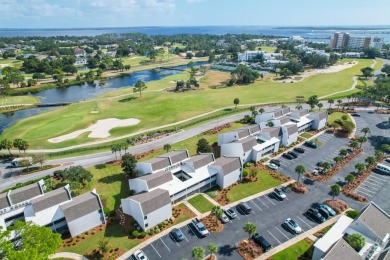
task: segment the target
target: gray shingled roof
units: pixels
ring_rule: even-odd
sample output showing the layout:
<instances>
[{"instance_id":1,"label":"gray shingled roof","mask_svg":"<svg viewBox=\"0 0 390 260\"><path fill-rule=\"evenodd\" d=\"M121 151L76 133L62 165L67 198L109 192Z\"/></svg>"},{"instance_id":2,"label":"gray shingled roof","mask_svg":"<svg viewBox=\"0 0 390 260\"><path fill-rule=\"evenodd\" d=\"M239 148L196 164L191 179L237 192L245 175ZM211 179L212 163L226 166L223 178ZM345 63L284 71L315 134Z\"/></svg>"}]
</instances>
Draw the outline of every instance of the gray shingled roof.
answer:
<instances>
[{"instance_id":1,"label":"gray shingled roof","mask_svg":"<svg viewBox=\"0 0 390 260\"><path fill-rule=\"evenodd\" d=\"M153 158L143 162L144 163L150 163L153 171L160 170L165 168L171 165L168 158L154 157L156 158Z\"/></svg>"},{"instance_id":2,"label":"gray shingled roof","mask_svg":"<svg viewBox=\"0 0 390 260\"><path fill-rule=\"evenodd\" d=\"M188 155L186 150L178 150L174 151L164 154L158 157L162 158L165 157L170 157L172 164L174 164L184 160L188 158Z\"/></svg>"},{"instance_id":3,"label":"gray shingled roof","mask_svg":"<svg viewBox=\"0 0 390 260\"><path fill-rule=\"evenodd\" d=\"M241 139L246 137L250 135L249 130L247 129L237 129L237 133L238 139Z\"/></svg>"},{"instance_id":4,"label":"gray shingled roof","mask_svg":"<svg viewBox=\"0 0 390 260\"><path fill-rule=\"evenodd\" d=\"M2 193L4 194L0 194L0 209L3 209L8 207L11 206L9 202L8 203L7 193Z\"/></svg>"},{"instance_id":5,"label":"gray shingled roof","mask_svg":"<svg viewBox=\"0 0 390 260\"><path fill-rule=\"evenodd\" d=\"M149 190L150 189L151 189L170 181L174 179L173 178L171 172L167 171L162 171L152 174L148 174L138 178L136 179L144 180L147 182Z\"/></svg>"},{"instance_id":6,"label":"gray shingled roof","mask_svg":"<svg viewBox=\"0 0 390 260\"><path fill-rule=\"evenodd\" d=\"M281 135L280 132L280 127L271 127L269 128L264 128L263 127L262 132L268 132L271 138L274 137L276 138Z\"/></svg>"},{"instance_id":7,"label":"gray shingled roof","mask_svg":"<svg viewBox=\"0 0 390 260\"><path fill-rule=\"evenodd\" d=\"M194 166L194 169L197 169L202 167L213 162L213 155L211 154L202 154L198 155L192 156L188 162L192 162Z\"/></svg>"},{"instance_id":8,"label":"gray shingled roof","mask_svg":"<svg viewBox=\"0 0 390 260\"><path fill-rule=\"evenodd\" d=\"M240 158L238 157L221 157L217 159L216 159L214 163L211 165L219 166L221 167L224 175L227 175L236 170L241 168Z\"/></svg>"},{"instance_id":9,"label":"gray shingled roof","mask_svg":"<svg viewBox=\"0 0 390 260\"><path fill-rule=\"evenodd\" d=\"M101 208L97 196L91 192L88 192L74 198L71 202L67 203L64 204L60 206L62 209L64 213L65 218L67 222L70 222L100 209Z\"/></svg>"},{"instance_id":10,"label":"gray shingled roof","mask_svg":"<svg viewBox=\"0 0 390 260\"><path fill-rule=\"evenodd\" d=\"M387 235L385 234L390 234L390 216L382 210L375 204L374 203L370 203L360 214L355 221L359 220L363 223L379 237L382 239Z\"/></svg>"},{"instance_id":11,"label":"gray shingled roof","mask_svg":"<svg viewBox=\"0 0 390 260\"><path fill-rule=\"evenodd\" d=\"M171 204L171 200L168 191L163 189L156 189L152 191L132 196L131 195L130 199L140 203L143 214L144 215L146 215L168 204Z\"/></svg>"},{"instance_id":12,"label":"gray shingled roof","mask_svg":"<svg viewBox=\"0 0 390 260\"><path fill-rule=\"evenodd\" d=\"M286 107L281 109L283 114L284 115L290 112L290 107Z\"/></svg>"},{"instance_id":13,"label":"gray shingled roof","mask_svg":"<svg viewBox=\"0 0 390 260\"><path fill-rule=\"evenodd\" d=\"M257 141L255 137L250 137L246 138L242 140L237 141L237 143L241 143L243 148L244 152L246 152L250 150L256 145L257 145Z\"/></svg>"},{"instance_id":14,"label":"gray shingled roof","mask_svg":"<svg viewBox=\"0 0 390 260\"><path fill-rule=\"evenodd\" d=\"M322 112L318 112L319 116L319 119L322 120L326 118L327 116L327 111L320 111Z\"/></svg>"},{"instance_id":15,"label":"gray shingled roof","mask_svg":"<svg viewBox=\"0 0 390 260\"><path fill-rule=\"evenodd\" d=\"M350 260L362 260L362 258L346 241L342 238L337 242L336 242L334 246L332 246L322 259L325 260L333 260L337 259Z\"/></svg>"},{"instance_id":16,"label":"gray shingled roof","mask_svg":"<svg viewBox=\"0 0 390 260\"><path fill-rule=\"evenodd\" d=\"M309 114L309 113L308 109L301 109L303 110L298 110L298 113L301 117L305 115Z\"/></svg>"},{"instance_id":17,"label":"gray shingled roof","mask_svg":"<svg viewBox=\"0 0 390 260\"><path fill-rule=\"evenodd\" d=\"M51 207L62 203L71 199L69 196L67 189L64 187L51 191L47 193L42 196L32 200L31 203L33 208L35 212L39 212L43 210L47 209Z\"/></svg>"},{"instance_id":18,"label":"gray shingled roof","mask_svg":"<svg viewBox=\"0 0 390 260\"><path fill-rule=\"evenodd\" d=\"M291 135L297 133L298 133L298 129L297 124L289 124L291 125L287 125L283 126L286 127L287 131L288 134Z\"/></svg>"},{"instance_id":19,"label":"gray shingled roof","mask_svg":"<svg viewBox=\"0 0 390 260\"><path fill-rule=\"evenodd\" d=\"M288 116L284 116L277 119L280 121L281 125L283 125L289 122L290 122L290 118Z\"/></svg>"},{"instance_id":20,"label":"gray shingled roof","mask_svg":"<svg viewBox=\"0 0 390 260\"><path fill-rule=\"evenodd\" d=\"M43 193L40 188L39 183L35 183L19 188L11 191L9 196L12 204L15 204L32 199L38 196L43 194Z\"/></svg>"},{"instance_id":21,"label":"gray shingled roof","mask_svg":"<svg viewBox=\"0 0 390 260\"><path fill-rule=\"evenodd\" d=\"M281 117L283 114L282 110L280 109L272 111L271 111L274 115L275 118Z\"/></svg>"},{"instance_id":22,"label":"gray shingled roof","mask_svg":"<svg viewBox=\"0 0 390 260\"><path fill-rule=\"evenodd\" d=\"M249 130L250 134L252 134L260 132L261 128L260 129L260 125L256 124L251 124L253 125L250 125L246 127L240 128L241 129L245 129Z\"/></svg>"}]
</instances>

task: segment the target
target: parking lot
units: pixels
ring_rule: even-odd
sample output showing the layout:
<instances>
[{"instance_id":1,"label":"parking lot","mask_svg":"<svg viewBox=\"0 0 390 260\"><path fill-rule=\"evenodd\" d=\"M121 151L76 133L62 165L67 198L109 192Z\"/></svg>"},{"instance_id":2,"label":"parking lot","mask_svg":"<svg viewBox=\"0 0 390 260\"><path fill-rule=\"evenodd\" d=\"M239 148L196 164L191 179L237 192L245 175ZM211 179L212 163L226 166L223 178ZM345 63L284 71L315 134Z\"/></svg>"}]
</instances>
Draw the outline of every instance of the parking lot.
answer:
<instances>
[{"instance_id":1,"label":"parking lot","mask_svg":"<svg viewBox=\"0 0 390 260\"><path fill-rule=\"evenodd\" d=\"M318 225L315 221L305 214L306 210L314 203L318 202L322 202L323 198L319 192L313 191L311 196L303 196L291 191L286 193L287 198L282 201L272 193L267 194L247 201L248 205L252 208L252 213L245 215L236 207L232 209L237 213L237 217L224 225L224 229L219 233L214 233L202 239L191 224L180 228L185 237L184 241L176 242L168 235L166 235L149 244L142 249L149 259L175 259L190 258L193 247L201 245L206 248L208 243L215 243L219 249L218 253L218 257L233 259L242 259L239 255L236 249L236 244L241 240L249 236L242 229L246 222L250 221L256 224L259 233L274 247L275 247L297 236L283 224L287 218L291 218L301 227L304 232Z\"/></svg>"},{"instance_id":2,"label":"parking lot","mask_svg":"<svg viewBox=\"0 0 390 260\"><path fill-rule=\"evenodd\" d=\"M298 158L289 160L281 156L277 159L281 161L281 167L277 170L282 173L295 179L297 179L297 175L295 172L295 167L300 164L304 166L307 172L312 172L315 170L317 162L328 162L334 164L333 158L339 155L339 151L344 148L346 149L349 142L349 138L343 138L337 137L332 134L324 133L317 138L319 142L323 143L321 146L315 149L301 145L301 147L306 150L303 154L295 152L298 156Z\"/></svg>"},{"instance_id":3,"label":"parking lot","mask_svg":"<svg viewBox=\"0 0 390 260\"><path fill-rule=\"evenodd\" d=\"M356 192L366 197L367 199L372 200L380 190L386 186L390 180L390 176L376 171L375 171L370 174L370 175L359 187L355 189L355 193ZM390 163L386 162L381 163L384 164L390 167Z\"/></svg>"}]
</instances>

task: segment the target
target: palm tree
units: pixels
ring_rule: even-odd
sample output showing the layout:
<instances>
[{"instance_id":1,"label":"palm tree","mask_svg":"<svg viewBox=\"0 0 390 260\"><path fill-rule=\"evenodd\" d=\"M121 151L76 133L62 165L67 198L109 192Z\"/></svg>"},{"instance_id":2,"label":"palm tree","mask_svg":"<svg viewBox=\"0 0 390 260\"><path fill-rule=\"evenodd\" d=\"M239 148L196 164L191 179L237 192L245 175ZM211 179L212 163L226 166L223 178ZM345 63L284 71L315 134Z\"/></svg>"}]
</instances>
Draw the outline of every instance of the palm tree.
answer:
<instances>
[{"instance_id":1,"label":"palm tree","mask_svg":"<svg viewBox=\"0 0 390 260\"><path fill-rule=\"evenodd\" d=\"M367 137L363 136L361 138L360 136L358 140L360 144L360 147L358 148L361 148L363 143L367 142L368 141Z\"/></svg>"},{"instance_id":2,"label":"palm tree","mask_svg":"<svg viewBox=\"0 0 390 260\"><path fill-rule=\"evenodd\" d=\"M0 150L3 149L7 149L10 155L11 157L12 155L10 151L10 150L13 146L13 142L12 141L7 139L3 139L0 143Z\"/></svg>"},{"instance_id":3,"label":"palm tree","mask_svg":"<svg viewBox=\"0 0 390 260\"><path fill-rule=\"evenodd\" d=\"M334 99L329 99L328 101L329 105L329 109L330 109L332 104L334 103Z\"/></svg>"},{"instance_id":4,"label":"palm tree","mask_svg":"<svg viewBox=\"0 0 390 260\"><path fill-rule=\"evenodd\" d=\"M331 169L332 165L328 162L324 162L322 165L322 168L326 171L330 169Z\"/></svg>"},{"instance_id":5,"label":"palm tree","mask_svg":"<svg viewBox=\"0 0 390 260\"><path fill-rule=\"evenodd\" d=\"M257 111L261 114L265 112L265 109L263 108L261 108Z\"/></svg>"},{"instance_id":6,"label":"palm tree","mask_svg":"<svg viewBox=\"0 0 390 260\"><path fill-rule=\"evenodd\" d=\"M345 177L345 181L348 183L352 183L355 179L354 175L353 174L349 174Z\"/></svg>"},{"instance_id":7,"label":"palm tree","mask_svg":"<svg viewBox=\"0 0 390 260\"><path fill-rule=\"evenodd\" d=\"M358 163L355 165L355 169L358 170L358 174L359 174L365 170L366 168L366 166L362 163Z\"/></svg>"},{"instance_id":8,"label":"palm tree","mask_svg":"<svg viewBox=\"0 0 390 260\"><path fill-rule=\"evenodd\" d=\"M364 127L366 128L362 128L361 131L362 133L363 131L364 135L365 137L366 135L371 133L371 131L369 127Z\"/></svg>"},{"instance_id":9,"label":"palm tree","mask_svg":"<svg viewBox=\"0 0 390 260\"><path fill-rule=\"evenodd\" d=\"M322 103L318 103L317 106L319 109L320 111L323 106L323 104Z\"/></svg>"},{"instance_id":10,"label":"palm tree","mask_svg":"<svg viewBox=\"0 0 390 260\"><path fill-rule=\"evenodd\" d=\"M333 201L336 195L337 196L339 195L341 191L341 187L337 184L335 184L331 186L331 192L333 196Z\"/></svg>"},{"instance_id":11,"label":"palm tree","mask_svg":"<svg viewBox=\"0 0 390 260\"><path fill-rule=\"evenodd\" d=\"M198 247L194 247L192 251L192 257L193 257L197 260L202 260L205 256L205 251L203 247L201 246L196 246Z\"/></svg>"},{"instance_id":12,"label":"palm tree","mask_svg":"<svg viewBox=\"0 0 390 260\"><path fill-rule=\"evenodd\" d=\"M342 100L337 100L338 105L339 109L342 102Z\"/></svg>"},{"instance_id":13,"label":"palm tree","mask_svg":"<svg viewBox=\"0 0 390 260\"><path fill-rule=\"evenodd\" d=\"M266 125L266 126L271 127L275 126L273 125L275 124L271 121L268 121Z\"/></svg>"},{"instance_id":14,"label":"palm tree","mask_svg":"<svg viewBox=\"0 0 390 260\"><path fill-rule=\"evenodd\" d=\"M26 152L26 151L29 147L29 145L27 141L23 140L22 139L19 147L19 148L24 151L25 154Z\"/></svg>"},{"instance_id":15,"label":"palm tree","mask_svg":"<svg viewBox=\"0 0 390 260\"><path fill-rule=\"evenodd\" d=\"M346 149L341 149L339 154L342 156L346 156L348 154L348 150Z\"/></svg>"},{"instance_id":16,"label":"palm tree","mask_svg":"<svg viewBox=\"0 0 390 260\"><path fill-rule=\"evenodd\" d=\"M214 225L218 226L218 219L222 217L223 213L223 209L218 205L217 206L213 206L211 210L211 213L215 215L215 218L216 224Z\"/></svg>"},{"instance_id":17,"label":"palm tree","mask_svg":"<svg viewBox=\"0 0 390 260\"><path fill-rule=\"evenodd\" d=\"M378 161L383 157L384 153L384 152L380 150L376 150L375 153L376 160Z\"/></svg>"},{"instance_id":18,"label":"palm tree","mask_svg":"<svg viewBox=\"0 0 390 260\"><path fill-rule=\"evenodd\" d=\"M303 108L301 104L299 104L295 107L297 110L301 110Z\"/></svg>"},{"instance_id":19,"label":"palm tree","mask_svg":"<svg viewBox=\"0 0 390 260\"><path fill-rule=\"evenodd\" d=\"M298 179L297 181L299 184L300 177L302 173L303 175L306 171L305 167L302 165L297 165L295 169L295 171L298 175Z\"/></svg>"},{"instance_id":20,"label":"palm tree","mask_svg":"<svg viewBox=\"0 0 390 260\"><path fill-rule=\"evenodd\" d=\"M255 224L251 222L247 222L244 226L243 229L247 234L248 232L249 238L255 233L256 233L257 229L256 225Z\"/></svg>"},{"instance_id":21,"label":"palm tree","mask_svg":"<svg viewBox=\"0 0 390 260\"><path fill-rule=\"evenodd\" d=\"M125 154L127 153L127 149L129 148L129 144L127 143L128 142L124 143L121 145L123 150L124 150Z\"/></svg>"},{"instance_id":22,"label":"palm tree","mask_svg":"<svg viewBox=\"0 0 390 260\"><path fill-rule=\"evenodd\" d=\"M354 150L358 148L359 146L358 142L354 141L353 140L350 144L350 145Z\"/></svg>"},{"instance_id":23,"label":"palm tree","mask_svg":"<svg viewBox=\"0 0 390 260\"><path fill-rule=\"evenodd\" d=\"M210 243L207 245L207 249L208 251L211 255L212 257L214 253L216 253L218 248L217 247L214 243Z\"/></svg>"},{"instance_id":24,"label":"palm tree","mask_svg":"<svg viewBox=\"0 0 390 260\"><path fill-rule=\"evenodd\" d=\"M169 152L170 148L171 150L171 145L169 144L165 144L163 147L163 149L167 152Z\"/></svg>"},{"instance_id":25,"label":"palm tree","mask_svg":"<svg viewBox=\"0 0 390 260\"><path fill-rule=\"evenodd\" d=\"M376 163L376 161L375 157L371 156L370 156L366 158L365 161L367 163L370 165L372 165Z\"/></svg>"},{"instance_id":26,"label":"palm tree","mask_svg":"<svg viewBox=\"0 0 390 260\"><path fill-rule=\"evenodd\" d=\"M13 143L13 147L18 149L20 154L21 148L21 144L23 140L19 138L18 138L14 140Z\"/></svg>"},{"instance_id":27,"label":"palm tree","mask_svg":"<svg viewBox=\"0 0 390 260\"><path fill-rule=\"evenodd\" d=\"M339 163L343 160L341 156L337 156L333 158L333 159L337 165Z\"/></svg>"},{"instance_id":28,"label":"palm tree","mask_svg":"<svg viewBox=\"0 0 390 260\"><path fill-rule=\"evenodd\" d=\"M350 100L352 96L350 95L347 96L348 102L348 106L349 104L349 100Z\"/></svg>"},{"instance_id":29,"label":"palm tree","mask_svg":"<svg viewBox=\"0 0 390 260\"><path fill-rule=\"evenodd\" d=\"M116 156L117 150L117 146L115 145L114 144L111 148L112 153L116 154L115 155L115 160L117 160L117 154Z\"/></svg>"}]
</instances>

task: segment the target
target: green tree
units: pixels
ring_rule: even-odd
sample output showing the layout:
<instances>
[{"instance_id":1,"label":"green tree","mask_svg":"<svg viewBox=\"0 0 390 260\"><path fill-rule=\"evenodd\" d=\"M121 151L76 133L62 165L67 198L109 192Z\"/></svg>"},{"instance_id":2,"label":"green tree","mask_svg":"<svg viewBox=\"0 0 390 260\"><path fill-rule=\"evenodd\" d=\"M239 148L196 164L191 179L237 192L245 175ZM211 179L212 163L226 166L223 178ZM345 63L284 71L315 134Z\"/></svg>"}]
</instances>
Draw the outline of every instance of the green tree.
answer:
<instances>
[{"instance_id":1,"label":"green tree","mask_svg":"<svg viewBox=\"0 0 390 260\"><path fill-rule=\"evenodd\" d=\"M255 116L259 113L255 110L257 109L253 106L252 106L248 109L251 111L252 117L257 117Z\"/></svg>"},{"instance_id":2,"label":"green tree","mask_svg":"<svg viewBox=\"0 0 390 260\"><path fill-rule=\"evenodd\" d=\"M365 243L365 239L362 235L358 233L356 233L348 235L346 239L349 245L353 248L358 252L360 251L360 249L364 247Z\"/></svg>"},{"instance_id":3,"label":"green tree","mask_svg":"<svg viewBox=\"0 0 390 260\"><path fill-rule=\"evenodd\" d=\"M346 156L348 154L348 150L346 149L341 149L339 154L342 156Z\"/></svg>"},{"instance_id":4,"label":"green tree","mask_svg":"<svg viewBox=\"0 0 390 260\"><path fill-rule=\"evenodd\" d=\"M384 152L380 150L376 150L375 153L375 157L378 162L384 155Z\"/></svg>"},{"instance_id":5,"label":"green tree","mask_svg":"<svg viewBox=\"0 0 390 260\"><path fill-rule=\"evenodd\" d=\"M302 165L297 165L295 169L296 174L297 172L298 177L297 182L299 183L300 181L300 177L302 173L303 175L306 171L305 167Z\"/></svg>"},{"instance_id":6,"label":"green tree","mask_svg":"<svg viewBox=\"0 0 390 260\"><path fill-rule=\"evenodd\" d=\"M9 231L0 230L0 247L2 250L1 254L4 259L16 260L17 259L34 259L41 260L48 259L48 256L56 252L56 250L60 247L62 243L61 236L59 233L55 233L48 227L41 227L34 224L32 222L16 221L14 224L13 229L16 235L20 240L19 246L15 248L10 240L11 239Z\"/></svg>"},{"instance_id":7,"label":"green tree","mask_svg":"<svg viewBox=\"0 0 390 260\"><path fill-rule=\"evenodd\" d=\"M317 106L319 109L320 111L323 106L323 104L322 103L318 103Z\"/></svg>"},{"instance_id":8,"label":"green tree","mask_svg":"<svg viewBox=\"0 0 390 260\"><path fill-rule=\"evenodd\" d=\"M297 110L300 110L304 107L300 104L299 104L295 107Z\"/></svg>"},{"instance_id":9,"label":"green tree","mask_svg":"<svg viewBox=\"0 0 390 260\"><path fill-rule=\"evenodd\" d=\"M265 112L265 109L263 108L261 108L257 111L261 114Z\"/></svg>"},{"instance_id":10,"label":"green tree","mask_svg":"<svg viewBox=\"0 0 390 260\"><path fill-rule=\"evenodd\" d=\"M13 142L11 140L7 139L3 139L2 141L1 139L0 146L0 150L3 149L7 149L11 157L12 155L10 149L13 148Z\"/></svg>"},{"instance_id":11,"label":"green tree","mask_svg":"<svg viewBox=\"0 0 390 260\"><path fill-rule=\"evenodd\" d=\"M141 80L139 80L135 85L133 88L133 91L134 93L139 92L140 96L141 98L142 96L142 91L146 89L147 87L143 81Z\"/></svg>"},{"instance_id":12,"label":"green tree","mask_svg":"<svg viewBox=\"0 0 390 260\"><path fill-rule=\"evenodd\" d=\"M163 149L167 152L169 152L171 149L172 148L170 144L165 144L163 147Z\"/></svg>"},{"instance_id":13,"label":"green tree","mask_svg":"<svg viewBox=\"0 0 390 260\"><path fill-rule=\"evenodd\" d=\"M332 104L335 102L334 99L329 99L328 101L329 105L329 109L330 109Z\"/></svg>"},{"instance_id":14,"label":"green tree","mask_svg":"<svg viewBox=\"0 0 390 260\"><path fill-rule=\"evenodd\" d=\"M332 159L334 160L336 164L340 163L343 159L341 156L337 156Z\"/></svg>"},{"instance_id":15,"label":"green tree","mask_svg":"<svg viewBox=\"0 0 390 260\"><path fill-rule=\"evenodd\" d=\"M319 103L318 97L317 95L313 95L312 97L311 95L307 101L307 104L309 104L311 108L311 110L313 110L315 106Z\"/></svg>"},{"instance_id":16,"label":"green tree","mask_svg":"<svg viewBox=\"0 0 390 260\"><path fill-rule=\"evenodd\" d=\"M247 222L247 224L246 222L243 228L244 232L248 233L249 237L249 238L254 234L256 233L257 229L256 225L255 224L251 222Z\"/></svg>"},{"instance_id":17,"label":"green tree","mask_svg":"<svg viewBox=\"0 0 390 260\"><path fill-rule=\"evenodd\" d=\"M390 64L386 64L382 67L381 72L382 72L386 74L387 74L388 78L390 75Z\"/></svg>"},{"instance_id":18,"label":"green tree","mask_svg":"<svg viewBox=\"0 0 390 260\"><path fill-rule=\"evenodd\" d=\"M365 134L363 135L366 136L366 135L371 133L371 131L369 127L365 127L361 129L361 132Z\"/></svg>"},{"instance_id":19,"label":"green tree","mask_svg":"<svg viewBox=\"0 0 390 260\"><path fill-rule=\"evenodd\" d=\"M390 152L390 144L382 144L380 147L381 150L385 152Z\"/></svg>"},{"instance_id":20,"label":"green tree","mask_svg":"<svg viewBox=\"0 0 390 260\"><path fill-rule=\"evenodd\" d=\"M41 165L41 169L43 167L43 163L46 161L47 157L45 153L37 153L33 155L33 163L36 164L34 163L38 163Z\"/></svg>"},{"instance_id":21,"label":"green tree","mask_svg":"<svg viewBox=\"0 0 390 260\"><path fill-rule=\"evenodd\" d=\"M211 210L211 213L215 215L215 220L216 224L214 225L218 226L218 219L222 217L223 213L223 209L218 205L214 206L213 206Z\"/></svg>"},{"instance_id":22,"label":"green tree","mask_svg":"<svg viewBox=\"0 0 390 260\"><path fill-rule=\"evenodd\" d=\"M331 169L332 165L328 162L324 162L322 165L322 168L326 171L330 169Z\"/></svg>"},{"instance_id":23,"label":"green tree","mask_svg":"<svg viewBox=\"0 0 390 260\"><path fill-rule=\"evenodd\" d=\"M15 139L14 139L13 143L13 147L18 149L19 150L19 154L20 153L23 140L19 138Z\"/></svg>"},{"instance_id":24,"label":"green tree","mask_svg":"<svg viewBox=\"0 0 390 260\"><path fill-rule=\"evenodd\" d=\"M338 105L339 109L342 103L342 100L337 100Z\"/></svg>"},{"instance_id":25,"label":"green tree","mask_svg":"<svg viewBox=\"0 0 390 260\"><path fill-rule=\"evenodd\" d=\"M208 142L205 138L202 138L198 140L197 145L197 153L207 153L211 152L211 147Z\"/></svg>"},{"instance_id":26,"label":"green tree","mask_svg":"<svg viewBox=\"0 0 390 260\"><path fill-rule=\"evenodd\" d=\"M362 144L368 141L367 137L363 136L361 136L361 138L360 136L358 140L360 144L360 149L362 146Z\"/></svg>"},{"instance_id":27,"label":"green tree","mask_svg":"<svg viewBox=\"0 0 390 260\"><path fill-rule=\"evenodd\" d=\"M335 184L331 186L331 192L333 197L333 201L336 195L337 196L339 195L341 191L341 187L337 184Z\"/></svg>"},{"instance_id":28,"label":"green tree","mask_svg":"<svg viewBox=\"0 0 390 260\"><path fill-rule=\"evenodd\" d=\"M19 148L24 151L25 154L27 152L25 151L29 148L29 144L26 140L22 140L20 144Z\"/></svg>"},{"instance_id":29,"label":"green tree","mask_svg":"<svg viewBox=\"0 0 390 260\"><path fill-rule=\"evenodd\" d=\"M355 169L358 171L358 175L359 174L365 170L366 168L366 166L362 163L358 163L355 165Z\"/></svg>"},{"instance_id":30,"label":"green tree","mask_svg":"<svg viewBox=\"0 0 390 260\"><path fill-rule=\"evenodd\" d=\"M90 182L93 176L92 174L81 166L71 166L71 167L64 169L62 175L63 180L71 182L80 183L81 183L84 187L86 182Z\"/></svg>"},{"instance_id":31,"label":"green tree","mask_svg":"<svg viewBox=\"0 0 390 260\"><path fill-rule=\"evenodd\" d=\"M359 147L359 143L355 141L351 141L350 145L353 149L354 150L358 148Z\"/></svg>"},{"instance_id":32,"label":"green tree","mask_svg":"<svg viewBox=\"0 0 390 260\"><path fill-rule=\"evenodd\" d=\"M345 178L345 180L347 183L351 183L355 180L355 176L352 174L348 174Z\"/></svg>"},{"instance_id":33,"label":"green tree","mask_svg":"<svg viewBox=\"0 0 390 260\"><path fill-rule=\"evenodd\" d=\"M98 249L103 253L107 253L110 249L109 245L107 244L109 243L108 239L102 238L98 241Z\"/></svg>"},{"instance_id":34,"label":"green tree","mask_svg":"<svg viewBox=\"0 0 390 260\"><path fill-rule=\"evenodd\" d=\"M292 74L292 73L288 68L284 68L280 71L280 75L284 78L286 78Z\"/></svg>"},{"instance_id":35,"label":"green tree","mask_svg":"<svg viewBox=\"0 0 390 260\"><path fill-rule=\"evenodd\" d=\"M372 76L374 71L374 69L370 67L364 67L366 68L362 68L361 71L364 77L367 79L367 78Z\"/></svg>"},{"instance_id":36,"label":"green tree","mask_svg":"<svg viewBox=\"0 0 390 260\"><path fill-rule=\"evenodd\" d=\"M118 146L117 145L113 145L111 148L112 153L116 154L115 155L115 160L117 160L117 158Z\"/></svg>"},{"instance_id":37,"label":"green tree","mask_svg":"<svg viewBox=\"0 0 390 260\"><path fill-rule=\"evenodd\" d=\"M370 156L366 158L365 161L367 164L372 165L376 163L376 161L375 157L371 156Z\"/></svg>"},{"instance_id":38,"label":"green tree","mask_svg":"<svg viewBox=\"0 0 390 260\"><path fill-rule=\"evenodd\" d=\"M136 157L135 159L134 155L128 153L124 155L123 154L121 165L123 172L126 174L130 177L136 177L136 170L135 166L137 162Z\"/></svg>"},{"instance_id":39,"label":"green tree","mask_svg":"<svg viewBox=\"0 0 390 260\"><path fill-rule=\"evenodd\" d=\"M205 249L201 246L196 246L198 247L194 247L192 251L192 257L193 257L197 260L202 260L205 256Z\"/></svg>"},{"instance_id":40,"label":"green tree","mask_svg":"<svg viewBox=\"0 0 390 260\"><path fill-rule=\"evenodd\" d=\"M207 249L208 251L211 255L212 257L213 255L213 254L217 253L218 248L217 247L214 243L210 243L207 245Z\"/></svg>"},{"instance_id":41,"label":"green tree","mask_svg":"<svg viewBox=\"0 0 390 260\"><path fill-rule=\"evenodd\" d=\"M234 105L235 105L235 109L237 109L237 106L240 102L239 98L235 98L233 101Z\"/></svg>"}]
</instances>

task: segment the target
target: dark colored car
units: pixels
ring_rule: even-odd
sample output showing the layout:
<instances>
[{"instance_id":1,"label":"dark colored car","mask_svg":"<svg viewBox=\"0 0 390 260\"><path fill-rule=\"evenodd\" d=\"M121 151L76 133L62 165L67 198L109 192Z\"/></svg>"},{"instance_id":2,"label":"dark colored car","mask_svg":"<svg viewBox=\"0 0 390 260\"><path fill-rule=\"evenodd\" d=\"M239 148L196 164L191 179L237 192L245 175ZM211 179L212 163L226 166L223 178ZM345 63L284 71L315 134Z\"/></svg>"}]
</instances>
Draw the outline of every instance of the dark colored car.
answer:
<instances>
[{"instance_id":1,"label":"dark colored car","mask_svg":"<svg viewBox=\"0 0 390 260\"><path fill-rule=\"evenodd\" d=\"M260 234L256 233L252 236L252 237L256 244L257 244L263 248L265 252L269 251L272 247L270 243L263 237Z\"/></svg>"},{"instance_id":2,"label":"dark colored car","mask_svg":"<svg viewBox=\"0 0 390 260\"><path fill-rule=\"evenodd\" d=\"M298 157L299 156L295 153L291 151L287 153L292 156L294 159Z\"/></svg>"},{"instance_id":3,"label":"dark colored car","mask_svg":"<svg viewBox=\"0 0 390 260\"><path fill-rule=\"evenodd\" d=\"M329 214L331 216L335 216L336 214L336 213L332 208L325 204L319 204L318 207L321 208L325 209Z\"/></svg>"},{"instance_id":4,"label":"dark colored car","mask_svg":"<svg viewBox=\"0 0 390 260\"><path fill-rule=\"evenodd\" d=\"M328 211L327 210L322 208L318 208L319 213L326 219L328 219L330 215Z\"/></svg>"},{"instance_id":5,"label":"dark colored car","mask_svg":"<svg viewBox=\"0 0 390 260\"><path fill-rule=\"evenodd\" d=\"M306 147L307 146L313 148L317 148L318 147L317 144L311 141L307 141L304 143Z\"/></svg>"},{"instance_id":6,"label":"dark colored car","mask_svg":"<svg viewBox=\"0 0 390 260\"><path fill-rule=\"evenodd\" d=\"M276 165L279 167L281 166L281 162L279 160L273 159L269 162Z\"/></svg>"},{"instance_id":7,"label":"dark colored car","mask_svg":"<svg viewBox=\"0 0 390 260\"><path fill-rule=\"evenodd\" d=\"M356 117L360 117L360 114L356 113L353 113L352 116Z\"/></svg>"},{"instance_id":8,"label":"dark colored car","mask_svg":"<svg viewBox=\"0 0 390 260\"><path fill-rule=\"evenodd\" d=\"M170 234L175 241L179 242L183 240L184 239L184 235L183 234L179 229L175 228L170 232Z\"/></svg>"},{"instance_id":9,"label":"dark colored car","mask_svg":"<svg viewBox=\"0 0 390 260\"><path fill-rule=\"evenodd\" d=\"M320 161L321 162L317 162L316 166L321 167L323 166L324 162Z\"/></svg>"},{"instance_id":10,"label":"dark colored car","mask_svg":"<svg viewBox=\"0 0 390 260\"><path fill-rule=\"evenodd\" d=\"M307 212L308 215L316 221L316 222L321 223L325 222L325 218L321 215L317 209L310 208Z\"/></svg>"},{"instance_id":11,"label":"dark colored car","mask_svg":"<svg viewBox=\"0 0 390 260\"><path fill-rule=\"evenodd\" d=\"M249 214L252 210L250 206L245 202L242 202L238 204L237 207L245 214Z\"/></svg>"},{"instance_id":12,"label":"dark colored car","mask_svg":"<svg viewBox=\"0 0 390 260\"><path fill-rule=\"evenodd\" d=\"M285 158L286 158L290 160L294 159L294 157L288 153L284 153L282 156Z\"/></svg>"},{"instance_id":13,"label":"dark colored car","mask_svg":"<svg viewBox=\"0 0 390 260\"><path fill-rule=\"evenodd\" d=\"M304 149L300 147L296 147L295 149L294 147L294 151L298 152L299 153L303 153L306 151Z\"/></svg>"}]
</instances>

